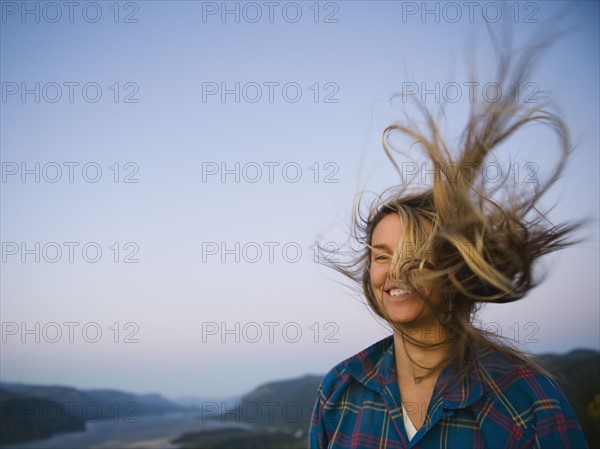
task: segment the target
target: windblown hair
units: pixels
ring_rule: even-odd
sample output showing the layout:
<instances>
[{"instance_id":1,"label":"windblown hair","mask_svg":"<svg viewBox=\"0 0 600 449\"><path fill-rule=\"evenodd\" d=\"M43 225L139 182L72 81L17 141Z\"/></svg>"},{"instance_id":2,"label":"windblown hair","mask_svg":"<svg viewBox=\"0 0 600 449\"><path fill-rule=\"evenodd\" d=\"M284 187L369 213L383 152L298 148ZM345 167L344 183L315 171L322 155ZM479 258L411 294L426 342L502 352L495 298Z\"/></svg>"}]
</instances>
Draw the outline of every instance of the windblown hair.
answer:
<instances>
[{"instance_id":1,"label":"windblown hair","mask_svg":"<svg viewBox=\"0 0 600 449\"><path fill-rule=\"evenodd\" d=\"M326 259L326 264L360 284L370 309L387 321L411 343L423 346L447 345L450 355L442 365L455 363L462 378L485 353L496 351L549 373L518 350L473 325L474 315L481 304L513 302L522 298L544 278L534 271L536 262L545 255L575 243L570 236L582 223L563 223L554 225L537 206L540 199L560 176L571 151L571 143L566 125L558 115L550 111L549 103L528 104L515 102L513 96L505 95L496 102L472 101L466 125L456 148L451 152L442 136L437 121L423 104L419 106L426 124L424 132L412 123L394 123L383 131L383 148L397 171L401 173L389 140L392 133L400 133L416 143L433 165L433 183L418 191L408 182L389 189L372 202L366 214L362 212L363 197L362 193L354 205L351 237L362 248L346 261ZM379 305L370 280L373 231L381 220L391 214L398 214L403 224L403 241L391 261L393 282L415 291L431 309L444 331L443 342L431 345L424 343L407 332L405 327L391 321ZM558 139L559 157L554 172L532 191L502 182L493 184L486 181L483 168L490 155L510 137L529 124L542 124L550 128ZM526 48L513 68L510 52L500 52L496 79L505 93L513 85L521 86L529 75L535 59L548 41ZM434 282L443 299L434 303L422 287ZM427 265L430 270L419 270ZM444 366L422 368L438 369Z\"/></svg>"}]
</instances>

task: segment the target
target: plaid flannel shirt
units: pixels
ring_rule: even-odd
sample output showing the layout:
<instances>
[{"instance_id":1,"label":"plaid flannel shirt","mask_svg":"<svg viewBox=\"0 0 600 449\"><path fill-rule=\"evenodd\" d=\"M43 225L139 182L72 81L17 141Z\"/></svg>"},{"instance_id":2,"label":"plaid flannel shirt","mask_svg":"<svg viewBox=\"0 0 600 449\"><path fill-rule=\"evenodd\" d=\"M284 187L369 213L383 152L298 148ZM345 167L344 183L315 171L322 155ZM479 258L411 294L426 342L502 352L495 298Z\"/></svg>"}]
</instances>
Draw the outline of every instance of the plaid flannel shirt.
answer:
<instances>
[{"instance_id":1,"label":"plaid flannel shirt","mask_svg":"<svg viewBox=\"0 0 600 449\"><path fill-rule=\"evenodd\" d=\"M337 365L325 375L320 385L312 416L309 434L309 449L359 448L370 449L429 448L443 449L514 448L588 448L578 420L572 408L556 384L530 367L511 363L503 356L496 354L495 361L499 358L505 364L501 369L483 359L483 370L472 369L468 379L452 384L442 393L439 389L448 378L450 367L443 370L435 386L424 423L410 442L404 427L399 389L396 374L393 336L389 336Z\"/></svg>"}]
</instances>

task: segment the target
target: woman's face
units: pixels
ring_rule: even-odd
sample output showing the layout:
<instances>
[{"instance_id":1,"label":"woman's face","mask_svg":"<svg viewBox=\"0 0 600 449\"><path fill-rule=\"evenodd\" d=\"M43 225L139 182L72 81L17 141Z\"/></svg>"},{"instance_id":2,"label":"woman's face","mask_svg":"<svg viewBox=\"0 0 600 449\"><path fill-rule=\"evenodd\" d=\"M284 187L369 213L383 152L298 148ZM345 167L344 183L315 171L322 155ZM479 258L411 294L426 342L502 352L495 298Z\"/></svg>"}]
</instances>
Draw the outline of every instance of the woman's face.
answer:
<instances>
[{"instance_id":1,"label":"woman's face","mask_svg":"<svg viewBox=\"0 0 600 449\"><path fill-rule=\"evenodd\" d=\"M390 273L394 268L391 262L399 247L403 245L410 247L410 242L405 242L403 226L401 219L397 214L391 214L384 217L376 226L372 235L371 243L372 249L371 258L370 281L377 300L386 317L393 322L400 324L429 324L434 318L433 313L417 293L409 290L410 285L399 286L393 282ZM432 289L424 286L423 290L432 301L436 301ZM415 272L426 272L424 268Z\"/></svg>"}]
</instances>

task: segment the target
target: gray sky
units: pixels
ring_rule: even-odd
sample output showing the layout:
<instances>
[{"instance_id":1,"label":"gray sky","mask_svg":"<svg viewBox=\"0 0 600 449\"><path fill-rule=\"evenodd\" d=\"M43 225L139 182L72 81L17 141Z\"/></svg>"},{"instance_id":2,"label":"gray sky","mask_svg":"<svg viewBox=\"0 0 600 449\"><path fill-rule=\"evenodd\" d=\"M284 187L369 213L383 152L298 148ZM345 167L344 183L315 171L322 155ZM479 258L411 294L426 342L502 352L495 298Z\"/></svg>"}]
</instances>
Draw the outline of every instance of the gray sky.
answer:
<instances>
[{"instance_id":1,"label":"gray sky","mask_svg":"<svg viewBox=\"0 0 600 449\"><path fill-rule=\"evenodd\" d=\"M431 2L423 16L423 2L227 2L224 15L221 2L170 1L78 3L2 2L0 74L2 82L1 129L2 348L0 374L1 380L182 395L230 396L270 380L320 373L390 333L351 292L336 283L343 279L316 263L316 240L343 243L355 194L362 188L378 192L402 181L389 165L381 146L381 132L411 104L390 104L389 97L403 89L434 110L447 100L446 131L453 137L461 130L470 99L467 53L475 42L479 84L472 93L492 101L495 97L493 56L486 24L499 34L503 16L512 24L517 48L551 26L572 30L550 49L525 85L503 95L515 95L515 101L533 101L548 93L559 107L572 133L575 151L564 174L543 204L558 203L550 216L556 222L577 217L598 217L598 41L598 2L509 2L509 10L498 9L499 2ZM586 227L587 241L548 259L549 279L520 303L487 307L478 319L532 352L564 352L576 347L599 348L598 225ZM534 127L511 141L487 175L498 169L519 183L549 174L558 155L551 134ZM425 169L418 175L429 182Z\"/></svg>"}]
</instances>

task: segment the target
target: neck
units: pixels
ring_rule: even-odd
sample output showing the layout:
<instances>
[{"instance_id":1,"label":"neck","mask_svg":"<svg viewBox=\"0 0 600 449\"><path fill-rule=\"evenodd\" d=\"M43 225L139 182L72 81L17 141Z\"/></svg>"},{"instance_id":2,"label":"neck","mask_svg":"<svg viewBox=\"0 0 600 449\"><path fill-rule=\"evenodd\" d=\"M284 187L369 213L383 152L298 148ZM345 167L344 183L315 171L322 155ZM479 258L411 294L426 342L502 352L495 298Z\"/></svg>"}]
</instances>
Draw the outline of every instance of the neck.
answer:
<instances>
[{"instance_id":1,"label":"neck","mask_svg":"<svg viewBox=\"0 0 600 449\"><path fill-rule=\"evenodd\" d=\"M400 380L410 380L417 383L427 379L435 380L440 371L437 367L447 358L449 350L448 345L444 343L444 338L443 327L438 324L427 327L427 331L418 331L412 326L402 326L402 331L406 334L406 338L397 328L394 332L394 337L396 364L397 373Z\"/></svg>"}]
</instances>

